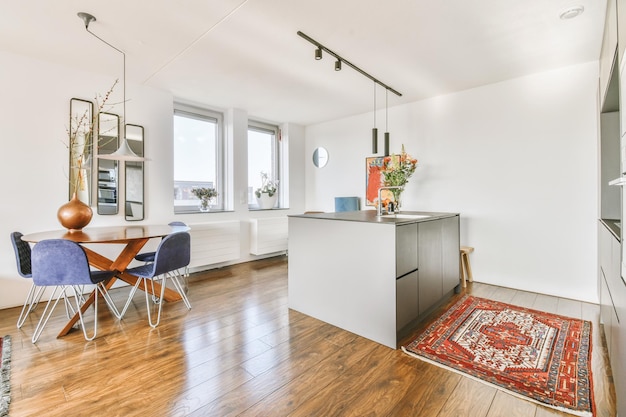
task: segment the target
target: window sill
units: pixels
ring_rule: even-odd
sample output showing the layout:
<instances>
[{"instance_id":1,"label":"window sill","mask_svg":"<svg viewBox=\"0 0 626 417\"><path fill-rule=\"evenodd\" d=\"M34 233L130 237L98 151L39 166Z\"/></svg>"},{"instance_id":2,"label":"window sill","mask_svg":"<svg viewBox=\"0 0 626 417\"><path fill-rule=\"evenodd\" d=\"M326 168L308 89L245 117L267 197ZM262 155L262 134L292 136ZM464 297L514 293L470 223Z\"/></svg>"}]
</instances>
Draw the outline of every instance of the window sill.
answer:
<instances>
[{"instance_id":1,"label":"window sill","mask_svg":"<svg viewBox=\"0 0 626 417\"><path fill-rule=\"evenodd\" d=\"M181 209L173 211L175 215L192 214L203 214L220 213L233 212L233 210L214 209L204 212L201 211L197 209L195 209L179 210Z\"/></svg>"},{"instance_id":2,"label":"window sill","mask_svg":"<svg viewBox=\"0 0 626 417\"><path fill-rule=\"evenodd\" d=\"M280 207L268 209L263 209L256 207L250 207L249 206L248 211L276 211L285 210L289 210L289 208Z\"/></svg>"}]
</instances>

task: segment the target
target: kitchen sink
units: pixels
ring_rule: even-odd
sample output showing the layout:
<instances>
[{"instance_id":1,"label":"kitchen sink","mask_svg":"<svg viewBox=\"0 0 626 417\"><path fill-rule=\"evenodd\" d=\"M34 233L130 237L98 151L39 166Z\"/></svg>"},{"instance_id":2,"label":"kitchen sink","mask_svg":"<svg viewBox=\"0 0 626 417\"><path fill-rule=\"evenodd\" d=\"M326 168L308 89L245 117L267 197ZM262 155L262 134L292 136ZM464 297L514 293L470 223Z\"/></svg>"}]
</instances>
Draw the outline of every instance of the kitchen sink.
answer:
<instances>
[{"instance_id":1,"label":"kitchen sink","mask_svg":"<svg viewBox=\"0 0 626 417\"><path fill-rule=\"evenodd\" d=\"M399 214L387 214L379 217L386 218L409 219L418 219L431 217L432 216L428 215L408 214L397 213Z\"/></svg>"}]
</instances>

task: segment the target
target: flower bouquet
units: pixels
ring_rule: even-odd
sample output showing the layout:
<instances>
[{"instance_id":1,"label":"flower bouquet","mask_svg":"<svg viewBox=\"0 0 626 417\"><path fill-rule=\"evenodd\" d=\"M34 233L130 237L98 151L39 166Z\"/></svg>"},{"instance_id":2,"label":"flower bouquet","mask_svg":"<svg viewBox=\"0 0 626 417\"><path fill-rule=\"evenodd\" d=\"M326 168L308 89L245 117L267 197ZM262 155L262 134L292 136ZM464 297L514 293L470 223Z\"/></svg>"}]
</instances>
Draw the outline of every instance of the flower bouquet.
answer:
<instances>
[{"instance_id":1,"label":"flower bouquet","mask_svg":"<svg viewBox=\"0 0 626 417\"><path fill-rule=\"evenodd\" d=\"M217 191L213 188L200 187L194 188L190 191L200 200L199 208L201 212L209 212L210 208L209 204L212 199L218 196Z\"/></svg>"},{"instance_id":2,"label":"flower bouquet","mask_svg":"<svg viewBox=\"0 0 626 417\"><path fill-rule=\"evenodd\" d=\"M393 154L384 158L383 162L383 166L381 170L383 175L383 186L397 186L403 188L390 190L393 194L395 206L399 208L400 204L400 197L404 187L408 182L409 178L413 175L417 166L417 160L407 153L403 144L399 155Z\"/></svg>"}]
</instances>

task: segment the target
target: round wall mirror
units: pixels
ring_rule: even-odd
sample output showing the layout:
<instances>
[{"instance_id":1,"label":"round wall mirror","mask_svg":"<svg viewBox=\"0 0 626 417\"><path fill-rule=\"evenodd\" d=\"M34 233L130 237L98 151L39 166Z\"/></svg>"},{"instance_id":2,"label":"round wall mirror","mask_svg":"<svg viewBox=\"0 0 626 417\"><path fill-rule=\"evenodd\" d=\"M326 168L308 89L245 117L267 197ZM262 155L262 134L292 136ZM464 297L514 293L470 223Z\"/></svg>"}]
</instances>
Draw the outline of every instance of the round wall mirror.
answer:
<instances>
[{"instance_id":1,"label":"round wall mirror","mask_svg":"<svg viewBox=\"0 0 626 417\"><path fill-rule=\"evenodd\" d=\"M324 167L327 163L329 158L328 151L323 147L319 147L317 148L316 148L313 154L313 162L316 167L320 168Z\"/></svg>"}]
</instances>

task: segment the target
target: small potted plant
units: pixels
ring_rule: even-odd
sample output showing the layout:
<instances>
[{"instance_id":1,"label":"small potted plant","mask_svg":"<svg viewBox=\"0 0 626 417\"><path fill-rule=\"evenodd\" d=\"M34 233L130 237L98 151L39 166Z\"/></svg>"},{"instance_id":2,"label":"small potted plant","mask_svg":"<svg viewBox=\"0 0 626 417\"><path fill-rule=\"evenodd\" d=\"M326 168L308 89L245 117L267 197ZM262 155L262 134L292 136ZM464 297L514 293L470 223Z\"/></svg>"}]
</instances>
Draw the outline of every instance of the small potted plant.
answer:
<instances>
[{"instance_id":1,"label":"small potted plant","mask_svg":"<svg viewBox=\"0 0 626 417\"><path fill-rule=\"evenodd\" d=\"M190 191L200 200L199 206L200 212L208 212L210 209L209 202L219 195L214 188L198 187L199 188L194 188Z\"/></svg>"},{"instance_id":2,"label":"small potted plant","mask_svg":"<svg viewBox=\"0 0 626 417\"><path fill-rule=\"evenodd\" d=\"M260 174L261 176L261 187L256 189L255 194L259 208L264 209L269 209L273 208L276 204L278 187L278 180L270 180L267 173L262 171Z\"/></svg>"}]
</instances>

